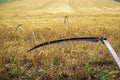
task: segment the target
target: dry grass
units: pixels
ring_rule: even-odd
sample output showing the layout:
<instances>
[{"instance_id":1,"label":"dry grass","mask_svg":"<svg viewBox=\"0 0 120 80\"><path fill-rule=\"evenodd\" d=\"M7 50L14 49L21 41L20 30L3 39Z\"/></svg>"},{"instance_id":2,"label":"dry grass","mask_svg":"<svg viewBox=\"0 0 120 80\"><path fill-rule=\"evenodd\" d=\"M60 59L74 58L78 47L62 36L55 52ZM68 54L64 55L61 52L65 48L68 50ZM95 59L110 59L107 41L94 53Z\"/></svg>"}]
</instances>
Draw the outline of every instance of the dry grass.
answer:
<instances>
[{"instance_id":1,"label":"dry grass","mask_svg":"<svg viewBox=\"0 0 120 80\"><path fill-rule=\"evenodd\" d=\"M38 80L119 80L120 78L120 74L117 67L109 54L104 47L101 42L97 43L98 44L93 43L81 42L70 42L52 45L46 46L33 51L29 53L27 53L27 49L28 50L35 45L44 42L59 39L75 37L100 36L105 34L113 47L119 56L120 58L120 18L119 11L116 11L107 13L107 12L103 13L104 11L100 14L94 14L96 15L91 14L67 13L42 13L38 11L30 10L25 11L21 12L20 10L15 10L19 7L12 8L14 7L11 7L7 8L6 4L2 4L0 8L1 12L0 13L0 79L3 80ZM68 15L68 21L66 25L64 25L64 16ZM9 8L13 10L8 10ZM16 26L20 25L18 28ZM8 3L9 5L12 3ZM34 37L33 35L34 32Z\"/></svg>"}]
</instances>

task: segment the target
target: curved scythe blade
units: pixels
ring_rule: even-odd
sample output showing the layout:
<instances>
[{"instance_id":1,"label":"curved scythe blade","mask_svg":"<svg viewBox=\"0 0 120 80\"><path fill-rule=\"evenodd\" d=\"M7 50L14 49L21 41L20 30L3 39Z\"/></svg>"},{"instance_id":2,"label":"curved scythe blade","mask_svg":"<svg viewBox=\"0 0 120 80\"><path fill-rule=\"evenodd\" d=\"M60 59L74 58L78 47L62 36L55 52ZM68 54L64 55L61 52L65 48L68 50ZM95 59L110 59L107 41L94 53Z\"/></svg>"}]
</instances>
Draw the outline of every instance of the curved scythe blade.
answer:
<instances>
[{"instance_id":1,"label":"curved scythe blade","mask_svg":"<svg viewBox=\"0 0 120 80\"><path fill-rule=\"evenodd\" d=\"M29 50L27 51L29 52L37 48L45 46L52 44L62 43L63 42L76 41L85 41L97 43L100 39L99 37L83 37L79 38L70 38L57 40L52 41L43 43L40 44L35 46Z\"/></svg>"}]
</instances>

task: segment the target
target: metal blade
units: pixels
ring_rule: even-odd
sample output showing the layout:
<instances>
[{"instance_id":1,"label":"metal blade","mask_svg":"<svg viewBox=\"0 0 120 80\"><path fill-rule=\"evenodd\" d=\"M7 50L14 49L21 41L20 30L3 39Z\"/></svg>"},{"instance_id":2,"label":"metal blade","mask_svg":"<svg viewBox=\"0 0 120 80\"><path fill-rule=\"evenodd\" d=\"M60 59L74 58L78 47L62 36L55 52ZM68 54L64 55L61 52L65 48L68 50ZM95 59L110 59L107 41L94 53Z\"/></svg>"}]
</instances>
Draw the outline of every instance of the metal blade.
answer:
<instances>
[{"instance_id":1,"label":"metal blade","mask_svg":"<svg viewBox=\"0 0 120 80\"><path fill-rule=\"evenodd\" d=\"M40 45L35 46L29 50L27 51L29 52L37 48L45 46L52 44L62 43L63 42L76 41L85 41L97 43L100 39L99 37L83 37L79 38L70 38L57 40L52 41L39 44Z\"/></svg>"}]
</instances>

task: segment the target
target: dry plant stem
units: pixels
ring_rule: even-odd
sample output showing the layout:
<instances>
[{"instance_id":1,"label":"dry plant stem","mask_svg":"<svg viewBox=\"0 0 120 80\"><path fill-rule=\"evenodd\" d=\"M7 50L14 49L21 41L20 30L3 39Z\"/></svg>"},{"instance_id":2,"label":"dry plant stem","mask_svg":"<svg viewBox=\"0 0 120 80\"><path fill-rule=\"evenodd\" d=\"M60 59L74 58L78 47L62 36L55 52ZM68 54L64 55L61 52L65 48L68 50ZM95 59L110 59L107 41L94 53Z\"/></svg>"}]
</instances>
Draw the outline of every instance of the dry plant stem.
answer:
<instances>
[{"instance_id":1,"label":"dry plant stem","mask_svg":"<svg viewBox=\"0 0 120 80\"><path fill-rule=\"evenodd\" d=\"M5 77L5 79L9 80L10 79L5 66L6 64L5 60L5 56L3 54L2 52L2 65L1 66L3 70L4 73L5 71L5 76L3 72L2 76L3 74ZM5 49L5 53L7 53L5 48L4 51Z\"/></svg>"},{"instance_id":2,"label":"dry plant stem","mask_svg":"<svg viewBox=\"0 0 120 80\"><path fill-rule=\"evenodd\" d=\"M21 28L22 24L19 24L16 28L15 32L13 33L17 33L16 32L19 28L20 26Z\"/></svg>"},{"instance_id":3,"label":"dry plant stem","mask_svg":"<svg viewBox=\"0 0 120 80\"><path fill-rule=\"evenodd\" d=\"M38 58L38 54L34 54L33 59L34 57L33 62L34 67L36 74L35 72L36 78L39 78L38 67L38 60L37 62Z\"/></svg>"},{"instance_id":4,"label":"dry plant stem","mask_svg":"<svg viewBox=\"0 0 120 80\"><path fill-rule=\"evenodd\" d=\"M19 48L18 48L20 45L19 41L18 40L19 39L16 39L17 41L17 46L15 51L17 55L16 57L17 69L18 80L21 80L21 75L20 77L21 72L20 65L20 59L21 57L19 52L18 51Z\"/></svg>"},{"instance_id":5,"label":"dry plant stem","mask_svg":"<svg viewBox=\"0 0 120 80\"><path fill-rule=\"evenodd\" d=\"M32 31L33 40L34 46L36 45L35 40L36 42L36 37L34 32Z\"/></svg>"}]
</instances>

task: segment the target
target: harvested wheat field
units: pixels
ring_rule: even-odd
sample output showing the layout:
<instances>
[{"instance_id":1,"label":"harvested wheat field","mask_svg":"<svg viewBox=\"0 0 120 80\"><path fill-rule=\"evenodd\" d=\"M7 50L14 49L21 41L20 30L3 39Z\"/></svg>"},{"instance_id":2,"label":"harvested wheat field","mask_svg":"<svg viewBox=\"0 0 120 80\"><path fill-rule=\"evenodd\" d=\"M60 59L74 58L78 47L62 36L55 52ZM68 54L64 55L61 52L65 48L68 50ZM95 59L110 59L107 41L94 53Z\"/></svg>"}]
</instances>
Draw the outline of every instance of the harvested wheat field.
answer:
<instances>
[{"instance_id":1,"label":"harvested wheat field","mask_svg":"<svg viewBox=\"0 0 120 80\"><path fill-rule=\"evenodd\" d=\"M98 43L84 42L77 41L73 42L67 42L56 44L45 46L34 50L30 52L26 52L36 45L49 41L67 38L91 37L99 37L105 34L112 46L115 50L118 56L120 57L120 1L118 0L0 0L0 80L120 80L120 72L117 66L107 50L103 44L99 41Z\"/></svg>"}]
</instances>

